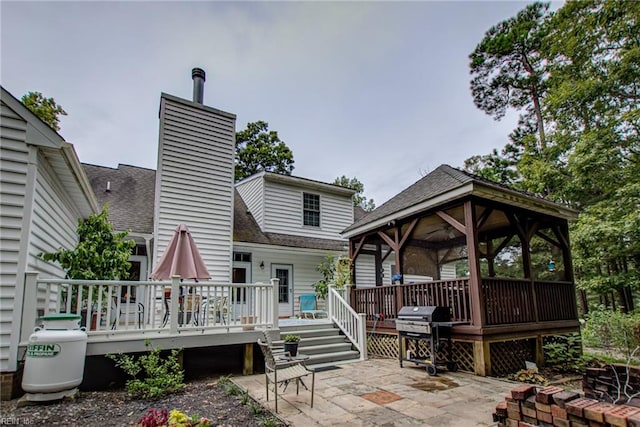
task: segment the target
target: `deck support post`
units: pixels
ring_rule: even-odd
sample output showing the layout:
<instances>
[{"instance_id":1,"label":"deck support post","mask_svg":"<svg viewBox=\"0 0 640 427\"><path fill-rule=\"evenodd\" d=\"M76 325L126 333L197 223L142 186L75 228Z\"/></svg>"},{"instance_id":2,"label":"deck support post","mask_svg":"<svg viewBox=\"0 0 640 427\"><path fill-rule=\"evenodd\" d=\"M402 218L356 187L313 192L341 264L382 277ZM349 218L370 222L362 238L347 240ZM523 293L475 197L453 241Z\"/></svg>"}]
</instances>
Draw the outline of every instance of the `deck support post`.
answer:
<instances>
[{"instance_id":1,"label":"deck support post","mask_svg":"<svg viewBox=\"0 0 640 427\"><path fill-rule=\"evenodd\" d=\"M473 349L474 371L476 375L483 376L487 376L491 375L491 365L490 344L489 342L482 340L478 341L473 341Z\"/></svg>"},{"instance_id":2,"label":"deck support post","mask_svg":"<svg viewBox=\"0 0 640 427\"><path fill-rule=\"evenodd\" d=\"M244 346L243 370L243 375L253 375L253 353L254 343L246 343Z\"/></svg>"},{"instance_id":3,"label":"deck support post","mask_svg":"<svg viewBox=\"0 0 640 427\"><path fill-rule=\"evenodd\" d=\"M543 366L544 364L544 340L542 335L537 335L536 337L535 358L535 362L537 366Z\"/></svg>"}]
</instances>

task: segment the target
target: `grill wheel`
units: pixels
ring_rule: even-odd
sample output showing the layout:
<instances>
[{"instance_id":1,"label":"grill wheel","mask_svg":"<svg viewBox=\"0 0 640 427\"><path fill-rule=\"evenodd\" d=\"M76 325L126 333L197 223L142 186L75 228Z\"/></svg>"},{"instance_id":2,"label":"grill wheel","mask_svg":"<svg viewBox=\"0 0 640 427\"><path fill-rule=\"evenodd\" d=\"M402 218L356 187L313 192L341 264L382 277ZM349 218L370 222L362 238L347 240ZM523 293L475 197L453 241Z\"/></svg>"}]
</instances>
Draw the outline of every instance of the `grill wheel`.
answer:
<instances>
[{"instance_id":1,"label":"grill wheel","mask_svg":"<svg viewBox=\"0 0 640 427\"><path fill-rule=\"evenodd\" d=\"M429 374L427 375L433 376L437 375L437 367L433 364L429 364L427 365L426 366L426 372Z\"/></svg>"}]
</instances>

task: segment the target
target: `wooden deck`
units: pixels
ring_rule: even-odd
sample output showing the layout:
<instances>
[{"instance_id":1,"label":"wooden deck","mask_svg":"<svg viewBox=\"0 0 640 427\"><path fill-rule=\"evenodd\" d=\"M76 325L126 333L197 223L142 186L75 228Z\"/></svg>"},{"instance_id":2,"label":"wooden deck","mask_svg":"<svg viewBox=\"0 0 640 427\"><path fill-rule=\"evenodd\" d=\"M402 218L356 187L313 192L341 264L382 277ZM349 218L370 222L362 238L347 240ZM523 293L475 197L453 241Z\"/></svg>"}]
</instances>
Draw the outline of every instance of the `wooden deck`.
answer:
<instances>
[{"instance_id":1,"label":"wooden deck","mask_svg":"<svg viewBox=\"0 0 640 427\"><path fill-rule=\"evenodd\" d=\"M39 279L37 273L27 273L19 352L24 353L35 327L41 325L43 316L60 313L80 313L87 333L87 356L96 356L110 353L147 351L147 343L166 349L226 346L245 344L248 353L265 329L277 331L281 324L290 324L292 320L278 318L278 279L272 279L270 283L240 284L219 284L207 282L181 281L177 277L170 281L144 281L140 282ZM336 289L330 288L327 301L329 317L326 321L336 324L364 358L366 354L366 339L364 318L354 311ZM299 319L297 323L312 322Z\"/></svg>"},{"instance_id":2,"label":"wooden deck","mask_svg":"<svg viewBox=\"0 0 640 427\"><path fill-rule=\"evenodd\" d=\"M89 281L50 279L39 279L35 273L27 273L21 336L19 347L24 350L35 327L41 323L39 319L43 316L56 313L80 313L87 333L87 356L121 352L136 352L146 350L145 341L165 349L216 346L254 343L258 337L257 329L278 327L277 298L273 284L220 284L181 281L177 278L171 281L128 282L124 281Z\"/></svg>"}]
</instances>

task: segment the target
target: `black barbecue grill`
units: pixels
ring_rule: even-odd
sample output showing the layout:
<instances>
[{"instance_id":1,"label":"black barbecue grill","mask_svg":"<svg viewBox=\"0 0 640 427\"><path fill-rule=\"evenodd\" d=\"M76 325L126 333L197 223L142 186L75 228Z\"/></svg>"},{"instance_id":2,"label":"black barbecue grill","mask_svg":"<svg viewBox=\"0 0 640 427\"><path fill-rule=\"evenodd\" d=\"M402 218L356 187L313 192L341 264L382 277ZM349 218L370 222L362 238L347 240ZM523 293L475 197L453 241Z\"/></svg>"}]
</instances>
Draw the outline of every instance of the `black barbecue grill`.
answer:
<instances>
[{"instance_id":1,"label":"black barbecue grill","mask_svg":"<svg viewBox=\"0 0 640 427\"><path fill-rule=\"evenodd\" d=\"M395 324L398 334L400 367L405 360L420 365L426 366L426 370L429 375L437 375L437 365L445 365L449 371L457 371L457 365L452 359L451 330L452 326L450 308L442 306L403 306L398 313ZM420 342L429 342L428 357L423 359L419 354ZM438 353L445 339L448 344L448 358L444 360ZM409 343L413 342L413 352Z\"/></svg>"}]
</instances>

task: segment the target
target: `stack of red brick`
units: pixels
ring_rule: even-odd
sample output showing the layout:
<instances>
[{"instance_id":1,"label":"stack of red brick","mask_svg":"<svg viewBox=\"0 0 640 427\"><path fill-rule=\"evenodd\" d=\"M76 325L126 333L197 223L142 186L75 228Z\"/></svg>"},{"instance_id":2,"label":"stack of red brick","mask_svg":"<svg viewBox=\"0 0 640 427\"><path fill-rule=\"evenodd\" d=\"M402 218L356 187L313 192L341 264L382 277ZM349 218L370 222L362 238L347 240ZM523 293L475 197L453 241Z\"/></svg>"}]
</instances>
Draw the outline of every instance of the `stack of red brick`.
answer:
<instances>
[{"instance_id":1,"label":"stack of red brick","mask_svg":"<svg viewBox=\"0 0 640 427\"><path fill-rule=\"evenodd\" d=\"M623 396L629 396L637 393L640 388L640 368L636 367L631 367L620 364L611 364L601 368L587 368L583 378L582 387L585 397L593 398L595 399L612 401L619 393ZM640 407L640 396L630 400L629 404Z\"/></svg>"},{"instance_id":2,"label":"stack of red brick","mask_svg":"<svg viewBox=\"0 0 640 427\"><path fill-rule=\"evenodd\" d=\"M537 426L550 427L554 426L565 427L640 427L640 408L627 405L617 405L583 397L579 393L566 391L561 388L552 386L543 388L538 388L532 385L522 385L512 390L511 395L505 397L505 401L498 404L493 418L502 427L522 427Z\"/></svg>"}]
</instances>

